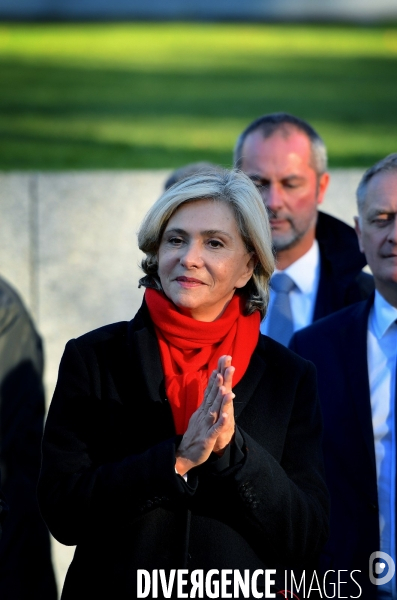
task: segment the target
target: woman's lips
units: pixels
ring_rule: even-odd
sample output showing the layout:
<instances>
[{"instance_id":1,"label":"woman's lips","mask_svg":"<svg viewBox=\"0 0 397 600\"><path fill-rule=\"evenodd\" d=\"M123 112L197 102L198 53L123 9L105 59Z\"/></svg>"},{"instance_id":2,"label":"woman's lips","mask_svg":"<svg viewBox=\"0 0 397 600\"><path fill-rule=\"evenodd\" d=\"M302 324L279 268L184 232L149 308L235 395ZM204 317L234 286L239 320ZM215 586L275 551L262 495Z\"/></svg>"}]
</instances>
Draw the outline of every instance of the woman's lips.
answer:
<instances>
[{"instance_id":1,"label":"woman's lips","mask_svg":"<svg viewBox=\"0 0 397 600\"><path fill-rule=\"evenodd\" d=\"M204 284L202 281L194 278L185 277L181 276L183 277L177 277L175 280L183 287L196 287Z\"/></svg>"}]
</instances>

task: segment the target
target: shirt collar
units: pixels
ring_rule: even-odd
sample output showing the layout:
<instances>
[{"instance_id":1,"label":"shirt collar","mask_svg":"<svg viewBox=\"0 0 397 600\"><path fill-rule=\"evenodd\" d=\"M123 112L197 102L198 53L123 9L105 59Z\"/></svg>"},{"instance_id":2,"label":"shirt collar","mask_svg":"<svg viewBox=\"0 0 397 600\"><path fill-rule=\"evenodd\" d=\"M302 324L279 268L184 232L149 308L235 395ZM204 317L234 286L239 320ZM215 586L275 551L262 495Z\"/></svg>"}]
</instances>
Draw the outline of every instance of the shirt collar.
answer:
<instances>
[{"instance_id":1,"label":"shirt collar","mask_svg":"<svg viewBox=\"0 0 397 600\"><path fill-rule=\"evenodd\" d=\"M377 338L381 339L387 331L392 324L396 321L397 317L397 309L388 303L380 293L376 289L373 311L373 322L374 332Z\"/></svg>"},{"instance_id":2,"label":"shirt collar","mask_svg":"<svg viewBox=\"0 0 397 600\"><path fill-rule=\"evenodd\" d=\"M311 292L314 286L316 278L316 272L319 267L320 259L318 242L315 239L310 249L301 257L284 270L282 271L276 269L275 273L283 272L291 278L302 293L307 294Z\"/></svg>"}]
</instances>

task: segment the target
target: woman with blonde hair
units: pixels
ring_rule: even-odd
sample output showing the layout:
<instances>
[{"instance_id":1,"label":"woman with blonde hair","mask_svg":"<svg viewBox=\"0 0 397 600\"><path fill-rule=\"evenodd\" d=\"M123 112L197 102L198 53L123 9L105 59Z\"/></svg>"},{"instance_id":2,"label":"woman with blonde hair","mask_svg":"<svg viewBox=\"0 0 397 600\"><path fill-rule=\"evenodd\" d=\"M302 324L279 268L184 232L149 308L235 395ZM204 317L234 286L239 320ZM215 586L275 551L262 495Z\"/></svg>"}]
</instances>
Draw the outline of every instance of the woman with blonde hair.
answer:
<instances>
[{"instance_id":1,"label":"woman with blonde hair","mask_svg":"<svg viewBox=\"0 0 397 600\"><path fill-rule=\"evenodd\" d=\"M244 597L256 597L266 589L264 570L274 568L282 581L285 568L311 566L327 536L327 494L323 479L320 444L321 424L313 366L272 340L259 334L259 324L267 308L269 280L274 267L269 224L261 198L251 181L239 171L200 174L176 183L150 208L138 234L139 246L144 253L142 286L146 288L142 306L132 321L112 324L68 342L61 363L58 382L48 416L43 444L43 461L39 492L42 512L53 535L62 543L78 545L66 578L62 599L162 597L178 597L190 589L197 593L198 577L226 570L235 583L248 575L253 587ZM174 570L188 581L185 588L172 588ZM196 597L218 597L207 587ZM164 590L165 577L171 588Z\"/></svg>"}]
</instances>

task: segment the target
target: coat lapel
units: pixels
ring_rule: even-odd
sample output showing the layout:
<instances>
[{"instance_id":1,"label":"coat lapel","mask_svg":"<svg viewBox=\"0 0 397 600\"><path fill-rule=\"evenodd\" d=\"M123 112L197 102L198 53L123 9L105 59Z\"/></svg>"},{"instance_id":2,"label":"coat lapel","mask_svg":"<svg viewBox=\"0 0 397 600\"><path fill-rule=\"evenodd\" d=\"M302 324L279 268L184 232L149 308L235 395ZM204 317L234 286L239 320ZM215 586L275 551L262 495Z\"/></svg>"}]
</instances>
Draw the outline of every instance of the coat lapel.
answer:
<instances>
[{"instance_id":1,"label":"coat lapel","mask_svg":"<svg viewBox=\"0 0 397 600\"><path fill-rule=\"evenodd\" d=\"M233 389L236 396L234 401L235 417L237 420L238 418L250 400L261 379L266 375L266 364L257 351L255 350L253 354L247 370L243 377ZM261 337L260 339L257 348L261 342Z\"/></svg>"},{"instance_id":2,"label":"coat lapel","mask_svg":"<svg viewBox=\"0 0 397 600\"><path fill-rule=\"evenodd\" d=\"M325 257L320 254L320 278L316 298L313 316L313 322L330 314L336 310L336 301L335 297L336 291L332 274L332 268Z\"/></svg>"},{"instance_id":3,"label":"coat lapel","mask_svg":"<svg viewBox=\"0 0 397 600\"><path fill-rule=\"evenodd\" d=\"M135 318L130 324L128 335L128 340L130 360L137 362L139 372L146 390L142 395L140 402L145 402L146 406L145 413L151 415L151 429L147 436L149 440L153 436L153 444L157 440L175 436L175 427L171 407L166 398L164 379L156 334L149 319L145 319L145 305L140 310L140 319Z\"/></svg>"},{"instance_id":4,"label":"coat lapel","mask_svg":"<svg viewBox=\"0 0 397 600\"><path fill-rule=\"evenodd\" d=\"M138 360L140 365L140 369L146 385L150 399L155 402L165 401L165 396L164 379L159 351L156 335L154 331L145 327L131 333L131 337L130 342L133 349L131 353L133 360Z\"/></svg>"},{"instance_id":5,"label":"coat lapel","mask_svg":"<svg viewBox=\"0 0 397 600\"><path fill-rule=\"evenodd\" d=\"M341 344L341 349L343 356L343 361L346 380L348 384L356 415L365 443L370 459L373 470L376 471L376 467L373 436L372 417L368 374L367 353L367 326L369 313L373 303L373 295L364 303L358 303L356 306L356 313L342 333L344 343Z\"/></svg>"}]
</instances>

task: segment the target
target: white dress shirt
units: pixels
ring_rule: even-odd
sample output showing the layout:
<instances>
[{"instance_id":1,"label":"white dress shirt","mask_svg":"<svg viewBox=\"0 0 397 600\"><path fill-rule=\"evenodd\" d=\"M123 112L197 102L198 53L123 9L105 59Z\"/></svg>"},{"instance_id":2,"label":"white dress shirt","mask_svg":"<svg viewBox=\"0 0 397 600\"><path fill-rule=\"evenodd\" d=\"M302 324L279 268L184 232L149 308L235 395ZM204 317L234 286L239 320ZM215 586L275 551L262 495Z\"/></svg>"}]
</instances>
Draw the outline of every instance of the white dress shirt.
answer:
<instances>
[{"instance_id":1,"label":"white dress shirt","mask_svg":"<svg viewBox=\"0 0 397 600\"><path fill-rule=\"evenodd\" d=\"M395 397L396 383L397 333L397 309L390 305L377 290L368 321L367 342L367 356L375 451L379 510L380 544L380 550L390 555L396 563L395 523L396 505L395 506L396 462ZM395 575L390 582L378 587L378 599L397 599L396 580Z\"/></svg>"},{"instance_id":2,"label":"white dress shirt","mask_svg":"<svg viewBox=\"0 0 397 600\"><path fill-rule=\"evenodd\" d=\"M315 240L309 251L283 271L294 281L296 288L289 293L293 323L294 332L312 323L319 282L320 276L320 254L317 240ZM268 323L266 316L260 326L261 333L268 334ZM268 314L269 314L275 295L270 290L270 297ZM276 269L275 273L282 272Z\"/></svg>"}]
</instances>

